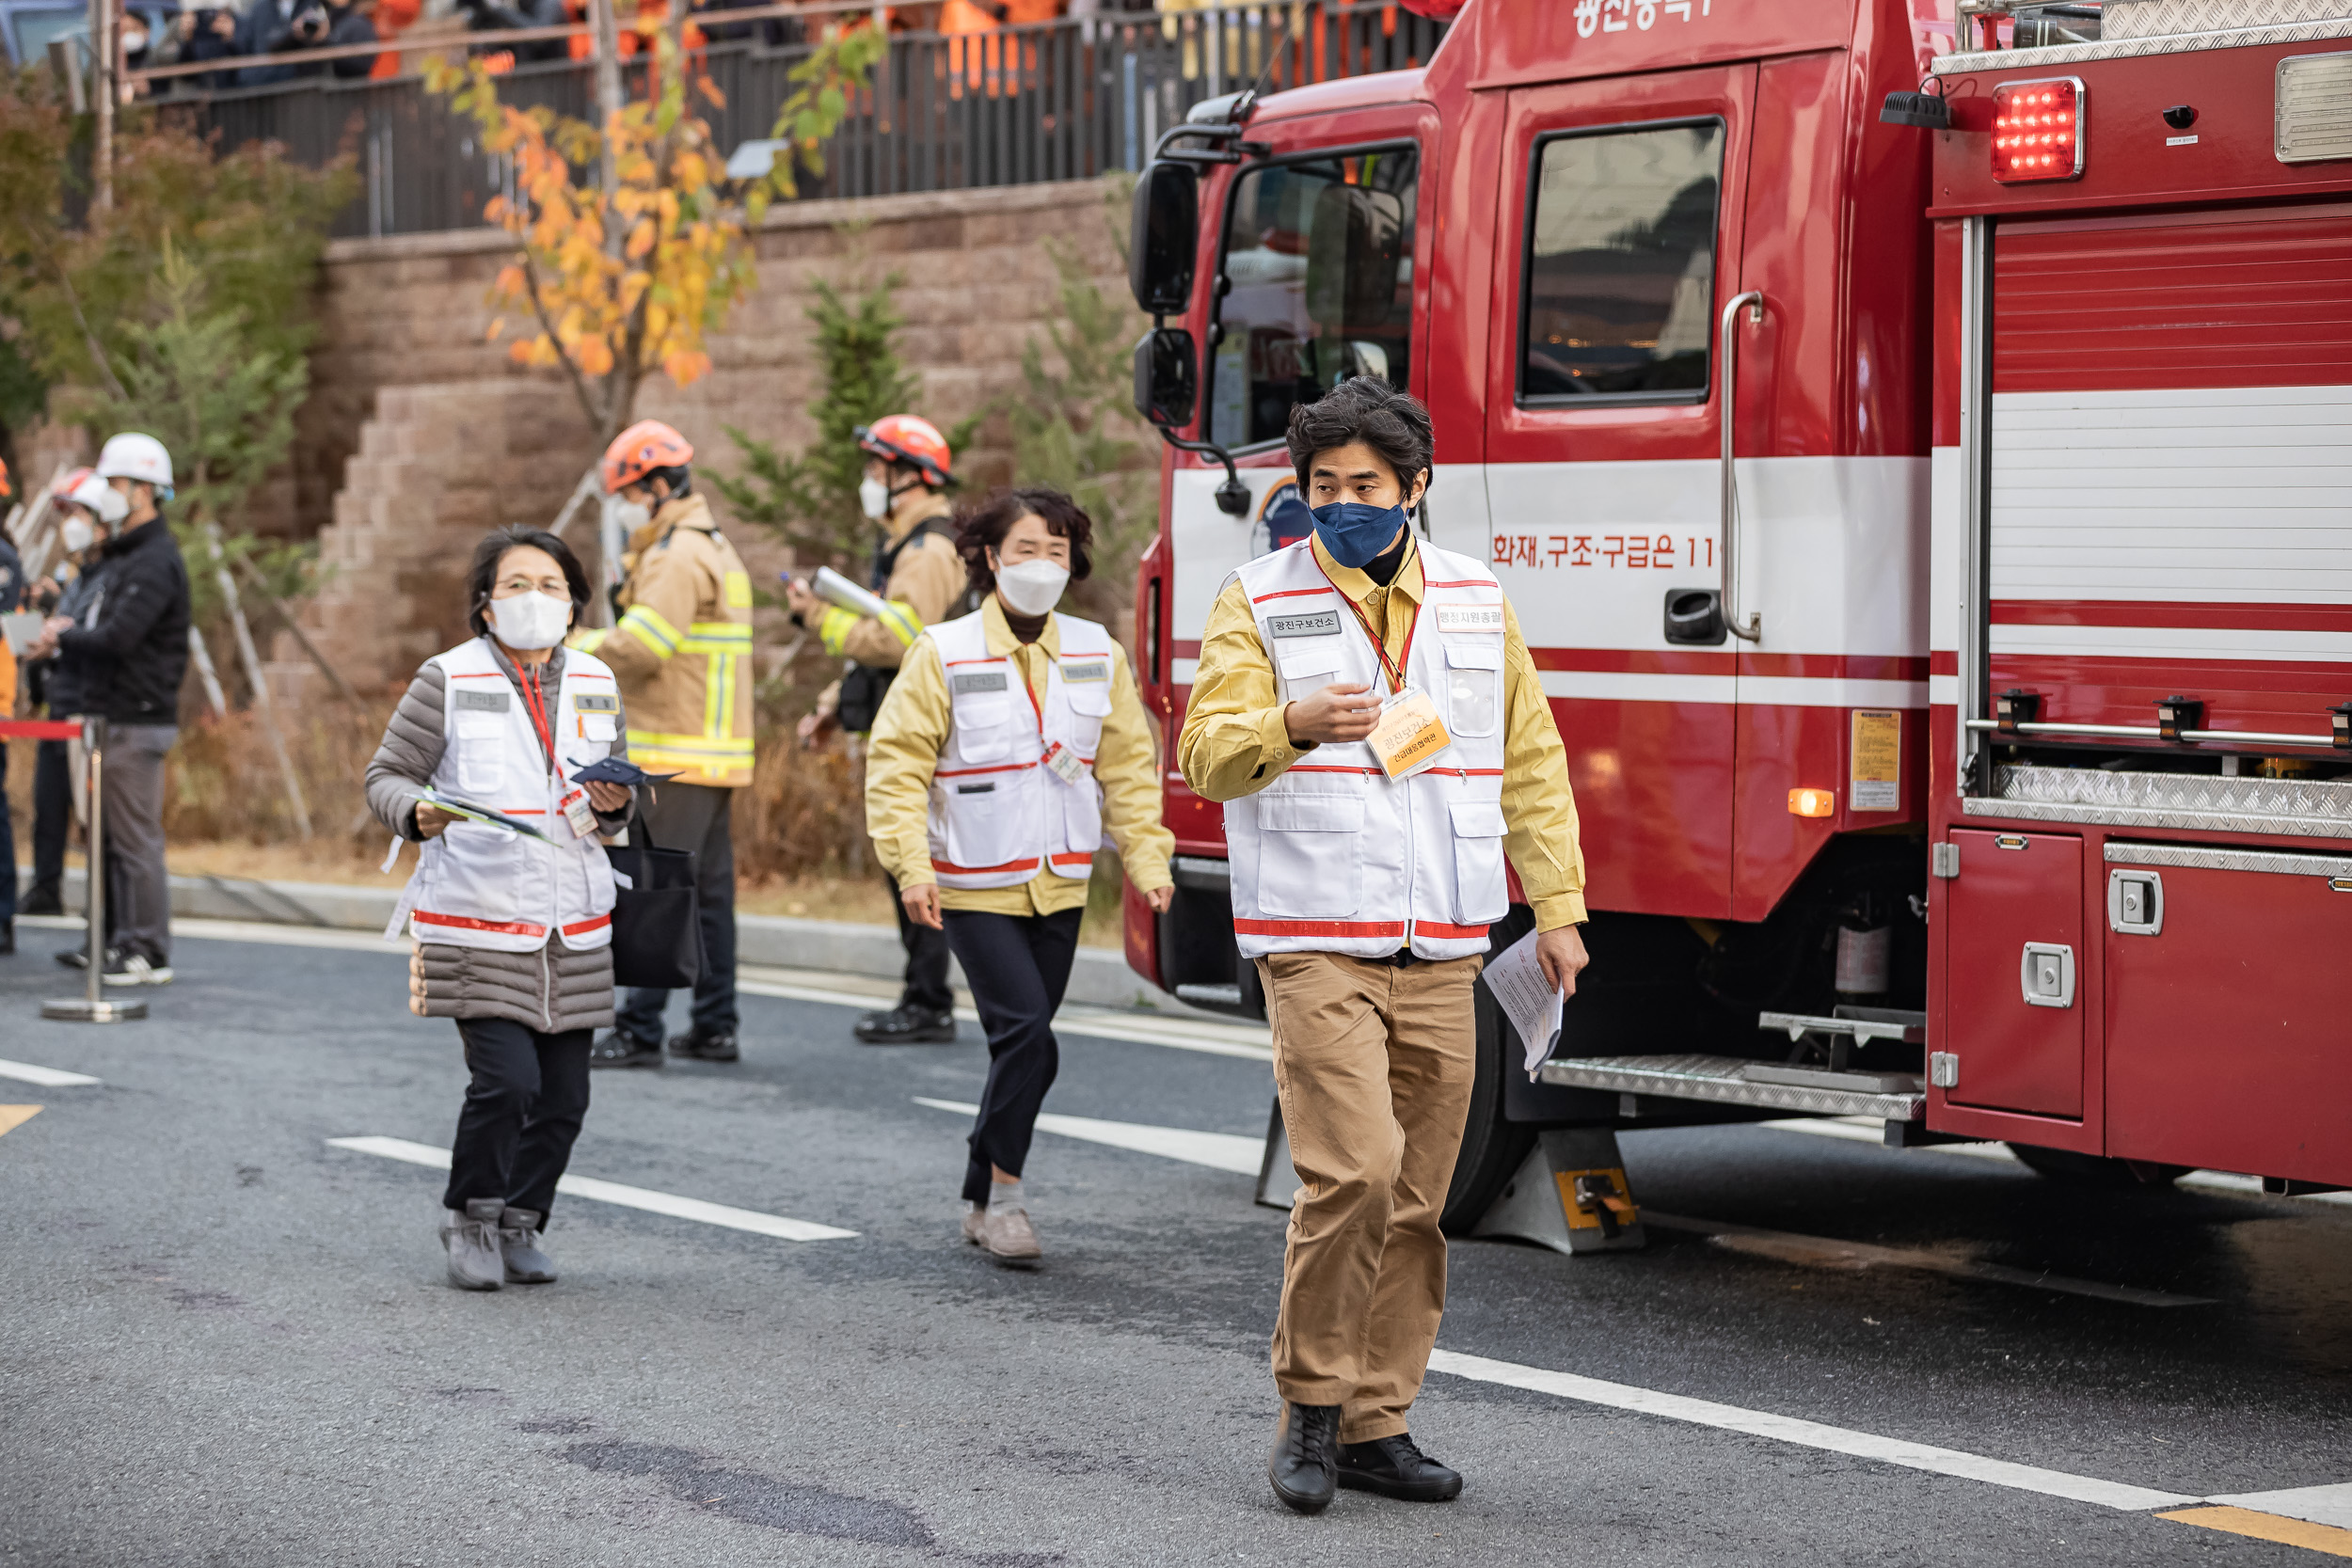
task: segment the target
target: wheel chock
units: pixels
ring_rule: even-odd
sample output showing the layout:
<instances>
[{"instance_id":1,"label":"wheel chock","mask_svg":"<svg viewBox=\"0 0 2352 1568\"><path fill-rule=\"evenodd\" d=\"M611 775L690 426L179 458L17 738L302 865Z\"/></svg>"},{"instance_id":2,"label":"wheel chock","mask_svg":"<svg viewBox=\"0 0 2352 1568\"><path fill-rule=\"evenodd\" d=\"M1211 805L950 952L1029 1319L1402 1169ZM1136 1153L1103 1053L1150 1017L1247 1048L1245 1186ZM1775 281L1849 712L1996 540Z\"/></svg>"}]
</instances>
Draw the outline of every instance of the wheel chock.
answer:
<instances>
[{"instance_id":1,"label":"wheel chock","mask_svg":"<svg viewBox=\"0 0 2352 1568\"><path fill-rule=\"evenodd\" d=\"M1543 1132L1526 1160L1470 1233L1477 1238L1512 1238L1534 1243L1565 1254L1641 1249L1646 1237L1626 1177L1614 1132L1608 1129L1550 1129Z\"/></svg>"},{"instance_id":2,"label":"wheel chock","mask_svg":"<svg viewBox=\"0 0 2352 1568\"><path fill-rule=\"evenodd\" d=\"M1300 1181L1292 1162L1279 1096L1274 1101L1255 1196L1258 1205L1287 1211L1293 1209Z\"/></svg>"}]
</instances>

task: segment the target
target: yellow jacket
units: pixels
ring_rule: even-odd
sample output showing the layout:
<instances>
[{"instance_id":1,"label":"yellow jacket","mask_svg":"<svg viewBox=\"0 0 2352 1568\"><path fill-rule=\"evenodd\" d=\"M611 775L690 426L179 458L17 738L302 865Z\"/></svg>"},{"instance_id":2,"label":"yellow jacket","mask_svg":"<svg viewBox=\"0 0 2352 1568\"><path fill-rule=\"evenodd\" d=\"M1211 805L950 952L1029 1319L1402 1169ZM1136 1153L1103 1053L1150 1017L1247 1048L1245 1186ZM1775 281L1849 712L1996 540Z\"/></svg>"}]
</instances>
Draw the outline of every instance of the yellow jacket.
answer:
<instances>
[{"instance_id":1,"label":"yellow jacket","mask_svg":"<svg viewBox=\"0 0 2352 1568\"><path fill-rule=\"evenodd\" d=\"M1184 725L1177 746L1183 775L1203 799L1224 801L1257 792L1312 750L1290 743L1274 675L1242 585L1229 582L1210 611ZM1507 855L1535 912L1539 930L1585 921L1583 864L1565 750L1516 618L1505 601L1505 773L1502 793ZM1389 654L1401 662L1424 592L1418 548L1409 547L1392 585L1383 588L1363 572L1335 562L1317 538L1311 547L1333 584L1359 606L1366 621L1380 626Z\"/></svg>"},{"instance_id":2,"label":"yellow jacket","mask_svg":"<svg viewBox=\"0 0 2352 1568\"><path fill-rule=\"evenodd\" d=\"M641 536L646 541L631 554L619 600L626 610L616 626L574 634L572 645L597 655L613 672L622 689L630 758L652 772L678 772L678 782L732 788L750 784L754 760L752 705L752 597L749 575L699 494L665 502Z\"/></svg>"},{"instance_id":3,"label":"yellow jacket","mask_svg":"<svg viewBox=\"0 0 2352 1568\"><path fill-rule=\"evenodd\" d=\"M882 706L869 741L866 791L867 826L882 864L903 887L933 882L928 834L929 794L937 760L949 734L951 697L935 645L928 634L914 642ZM1092 771L1104 793L1103 824L1120 847L1126 877L1140 892L1169 886L1173 835L1162 824L1156 757L1149 721L1124 652L1112 644L1112 709L1104 721ZM943 908L1019 915L1048 914L1085 904L1088 882L1041 871L1028 882L1011 887L982 890L941 888ZM1046 661L1059 657L1058 628L1050 618L1036 643L1020 644L1008 626L999 598L991 594L981 609L990 655L1015 657L1033 697L1043 691Z\"/></svg>"}]
</instances>

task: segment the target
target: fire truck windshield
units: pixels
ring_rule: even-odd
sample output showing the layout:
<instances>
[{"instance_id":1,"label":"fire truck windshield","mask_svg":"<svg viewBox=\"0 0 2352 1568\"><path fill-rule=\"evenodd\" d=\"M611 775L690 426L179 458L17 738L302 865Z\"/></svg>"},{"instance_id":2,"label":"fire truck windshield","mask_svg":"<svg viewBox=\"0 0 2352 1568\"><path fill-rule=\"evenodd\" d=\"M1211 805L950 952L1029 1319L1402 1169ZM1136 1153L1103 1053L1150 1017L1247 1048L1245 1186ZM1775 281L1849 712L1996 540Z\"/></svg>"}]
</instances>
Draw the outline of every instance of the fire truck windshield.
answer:
<instances>
[{"instance_id":1,"label":"fire truck windshield","mask_svg":"<svg viewBox=\"0 0 2352 1568\"><path fill-rule=\"evenodd\" d=\"M1211 439L1231 449L1280 438L1293 404L1312 402L1350 374L1373 374L1404 388L1408 383L1413 232L1417 204L1417 152L1408 146L1251 167L1235 183L1230 206L1223 273L1230 285L1218 313L1223 333L1213 362L1208 405Z\"/></svg>"},{"instance_id":2,"label":"fire truck windshield","mask_svg":"<svg viewBox=\"0 0 2352 1568\"><path fill-rule=\"evenodd\" d=\"M1725 135L1719 120L1692 124L1553 137L1539 147L1519 379L1521 401L1535 402L1614 394L1688 393L1696 402L1708 388L1718 198Z\"/></svg>"}]
</instances>

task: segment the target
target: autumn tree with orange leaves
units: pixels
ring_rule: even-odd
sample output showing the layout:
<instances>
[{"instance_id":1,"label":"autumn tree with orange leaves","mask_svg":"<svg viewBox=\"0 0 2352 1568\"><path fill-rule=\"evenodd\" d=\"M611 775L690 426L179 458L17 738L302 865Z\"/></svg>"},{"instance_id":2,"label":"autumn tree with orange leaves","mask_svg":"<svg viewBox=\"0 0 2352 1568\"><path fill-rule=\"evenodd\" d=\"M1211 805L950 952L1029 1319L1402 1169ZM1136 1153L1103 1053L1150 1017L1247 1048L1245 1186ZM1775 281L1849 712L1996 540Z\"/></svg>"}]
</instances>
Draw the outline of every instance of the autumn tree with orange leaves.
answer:
<instances>
[{"instance_id":1,"label":"autumn tree with orange leaves","mask_svg":"<svg viewBox=\"0 0 2352 1568\"><path fill-rule=\"evenodd\" d=\"M789 71L792 87L771 135L785 147L762 178L733 182L692 101L722 104L717 87L692 66L676 30L644 22L637 26L651 47L647 94L607 114L602 128L543 107L522 110L500 101L497 77L485 61L427 62L427 87L478 124L486 150L513 160L515 196L492 198L484 214L515 239L516 258L499 272L491 294L502 313L488 330L496 341L520 319L509 351L518 363L564 372L601 448L631 420L639 389L655 373L683 388L710 370L705 338L756 281L747 232L772 201L797 195L796 169L822 174L821 142L833 133L888 45L883 34L863 23L830 29L816 50Z\"/></svg>"}]
</instances>

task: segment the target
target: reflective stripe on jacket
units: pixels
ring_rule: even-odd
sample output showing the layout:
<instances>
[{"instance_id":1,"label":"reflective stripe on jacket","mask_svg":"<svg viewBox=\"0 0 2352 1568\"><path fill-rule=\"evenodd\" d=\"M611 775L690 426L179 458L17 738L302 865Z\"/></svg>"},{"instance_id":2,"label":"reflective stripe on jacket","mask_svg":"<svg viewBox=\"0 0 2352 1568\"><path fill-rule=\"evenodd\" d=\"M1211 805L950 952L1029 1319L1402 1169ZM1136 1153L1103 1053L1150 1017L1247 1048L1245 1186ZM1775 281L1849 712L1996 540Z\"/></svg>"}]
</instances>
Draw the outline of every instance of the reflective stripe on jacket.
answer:
<instances>
[{"instance_id":1,"label":"reflective stripe on jacket","mask_svg":"<svg viewBox=\"0 0 2352 1568\"><path fill-rule=\"evenodd\" d=\"M632 759L652 772L678 774L681 783L733 787L749 784L753 767L751 582L742 562L717 526L703 497L691 495L665 503L653 520L651 541L636 555L619 597L625 612L612 630L576 634L571 645L598 653L619 680L630 721L628 736Z\"/></svg>"}]
</instances>

